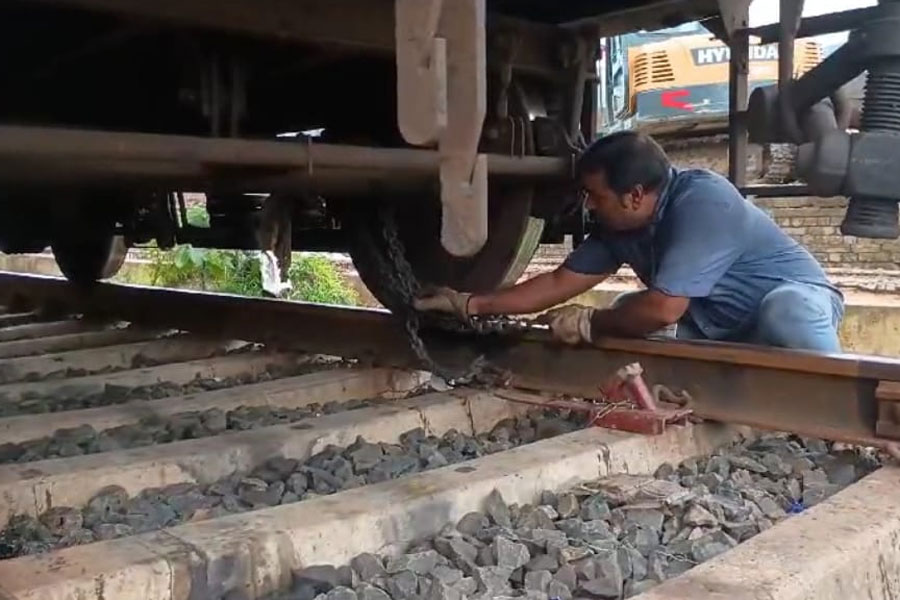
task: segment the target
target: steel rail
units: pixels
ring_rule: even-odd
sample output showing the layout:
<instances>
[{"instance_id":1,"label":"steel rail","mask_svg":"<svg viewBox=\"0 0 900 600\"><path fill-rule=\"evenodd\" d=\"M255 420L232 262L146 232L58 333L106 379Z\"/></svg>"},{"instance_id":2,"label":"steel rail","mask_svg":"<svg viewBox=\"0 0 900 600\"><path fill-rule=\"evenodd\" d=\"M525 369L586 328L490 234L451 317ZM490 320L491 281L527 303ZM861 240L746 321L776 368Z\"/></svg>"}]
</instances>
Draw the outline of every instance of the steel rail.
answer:
<instances>
[{"instance_id":1,"label":"steel rail","mask_svg":"<svg viewBox=\"0 0 900 600\"><path fill-rule=\"evenodd\" d=\"M545 330L532 330L514 335L473 337L430 332L424 337L434 357L445 364L461 366L482 353L497 368L509 371L513 386L584 396L596 395L599 385L626 363L640 362L649 383L689 392L697 417L836 440L879 445L900 429L880 421L894 414L900 394L890 393L900 381L900 360L844 354L830 355L722 343L605 339L591 347L562 347L552 344ZM198 333L270 343L278 347L356 358L365 363L402 367L418 366L401 329L387 312L104 283L80 291L59 278L0 272L0 302L15 309L39 308L134 321L146 326L173 327Z\"/></svg>"}]
</instances>

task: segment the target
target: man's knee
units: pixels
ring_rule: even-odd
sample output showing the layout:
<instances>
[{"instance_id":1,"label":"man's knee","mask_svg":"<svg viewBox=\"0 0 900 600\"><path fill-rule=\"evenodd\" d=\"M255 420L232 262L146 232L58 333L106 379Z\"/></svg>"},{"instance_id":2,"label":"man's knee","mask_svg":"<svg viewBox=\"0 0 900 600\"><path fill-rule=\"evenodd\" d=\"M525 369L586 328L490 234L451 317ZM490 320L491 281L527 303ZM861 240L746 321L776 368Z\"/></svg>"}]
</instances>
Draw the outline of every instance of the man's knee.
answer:
<instances>
[{"instance_id":1,"label":"man's knee","mask_svg":"<svg viewBox=\"0 0 900 600\"><path fill-rule=\"evenodd\" d=\"M757 317L757 338L760 343L796 349L805 349L832 352L841 351L837 335L837 324L829 291L801 284L785 284L769 292L762 300Z\"/></svg>"},{"instance_id":2,"label":"man's knee","mask_svg":"<svg viewBox=\"0 0 900 600\"><path fill-rule=\"evenodd\" d=\"M648 337L653 337L674 338L678 336L679 330L678 324L670 324L648 335ZM610 310L619 307L630 298L642 292L639 291L626 291L618 294L611 302L609 306Z\"/></svg>"}]
</instances>

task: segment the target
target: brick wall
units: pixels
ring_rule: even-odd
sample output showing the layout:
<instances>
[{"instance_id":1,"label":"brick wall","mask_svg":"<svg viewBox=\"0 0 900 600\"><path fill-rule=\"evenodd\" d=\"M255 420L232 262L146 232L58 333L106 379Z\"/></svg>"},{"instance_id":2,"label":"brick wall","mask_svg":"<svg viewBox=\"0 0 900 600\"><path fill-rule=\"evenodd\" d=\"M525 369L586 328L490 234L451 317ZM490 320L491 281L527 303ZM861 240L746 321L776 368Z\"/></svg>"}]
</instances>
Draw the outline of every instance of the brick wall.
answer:
<instances>
[{"instance_id":1,"label":"brick wall","mask_svg":"<svg viewBox=\"0 0 900 600\"><path fill-rule=\"evenodd\" d=\"M777 198L756 200L756 204L765 211L790 235L809 249L823 265L830 267L842 267L896 269L900 263L900 242L893 240L872 240L840 235L839 228L845 212L847 200L840 198L803 198Z\"/></svg>"}]
</instances>

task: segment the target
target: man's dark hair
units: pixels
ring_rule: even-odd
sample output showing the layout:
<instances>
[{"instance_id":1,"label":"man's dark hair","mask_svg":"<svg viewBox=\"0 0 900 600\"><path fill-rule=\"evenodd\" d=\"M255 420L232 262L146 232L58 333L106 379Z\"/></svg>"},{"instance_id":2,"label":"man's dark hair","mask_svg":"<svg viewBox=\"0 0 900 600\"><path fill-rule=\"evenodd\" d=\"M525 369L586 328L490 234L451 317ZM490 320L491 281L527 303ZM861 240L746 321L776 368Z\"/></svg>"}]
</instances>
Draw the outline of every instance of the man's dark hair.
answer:
<instances>
[{"instance_id":1,"label":"man's dark hair","mask_svg":"<svg viewBox=\"0 0 900 600\"><path fill-rule=\"evenodd\" d=\"M576 161L576 176L580 178L585 175L603 172L609 187L618 194L625 194L637 185L641 185L645 190L655 190L664 185L669 175L670 163L661 147L650 137L644 134L631 131L622 131L605 136L592 143Z\"/></svg>"}]
</instances>

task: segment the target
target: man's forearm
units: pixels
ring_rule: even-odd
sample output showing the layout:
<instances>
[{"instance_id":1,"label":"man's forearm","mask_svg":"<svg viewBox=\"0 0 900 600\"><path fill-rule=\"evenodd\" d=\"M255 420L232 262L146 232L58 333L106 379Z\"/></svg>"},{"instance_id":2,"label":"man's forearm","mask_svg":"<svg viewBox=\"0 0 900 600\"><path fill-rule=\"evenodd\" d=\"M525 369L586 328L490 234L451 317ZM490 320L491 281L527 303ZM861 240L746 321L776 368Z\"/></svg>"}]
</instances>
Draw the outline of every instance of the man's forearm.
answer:
<instances>
[{"instance_id":1,"label":"man's forearm","mask_svg":"<svg viewBox=\"0 0 900 600\"><path fill-rule=\"evenodd\" d=\"M525 314L541 311L565 299L556 300L552 288L553 273L544 273L517 285L490 293L474 295L470 300L469 309L470 314L494 315Z\"/></svg>"},{"instance_id":2,"label":"man's forearm","mask_svg":"<svg viewBox=\"0 0 900 600\"><path fill-rule=\"evenodd\" d=\"M473 315L528 314L543 311L575 296L603 280L606 276L589 276L577 274L561 269L539 275L520 284L488 294L473 295L469 301L468 312Z\"/></svg>"},{"instance_id":3,"label":"man's forearm","mask_svg":"<svg viewBox=\"0 0 900 600\"><path fill-rule=\"evenodd\" d=\"M676 322L685 311L677 306L673 308L671 299L664 299L654 296L654 292L645 291L635 295L615 308L600 310L596 310L591 317L591 328L592 340L605 336L640 337L653 333L666 326Z\"/></svg>"}]
</instances>

